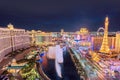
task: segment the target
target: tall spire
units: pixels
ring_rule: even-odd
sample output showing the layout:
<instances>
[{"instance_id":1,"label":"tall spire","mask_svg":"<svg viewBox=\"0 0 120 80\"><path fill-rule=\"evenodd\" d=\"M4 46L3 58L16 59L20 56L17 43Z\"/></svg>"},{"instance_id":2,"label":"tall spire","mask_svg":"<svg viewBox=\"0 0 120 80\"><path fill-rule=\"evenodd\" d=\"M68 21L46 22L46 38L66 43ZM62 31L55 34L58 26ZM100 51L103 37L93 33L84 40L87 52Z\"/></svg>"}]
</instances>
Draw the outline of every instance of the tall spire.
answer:
<instances>
[{"instance_id":1,"label":"tall spire","mask_svg":"<svg viewBox=\"0 0 120 80\"><path fill-rule=\"evenodd\" d=\"M108 31L109 20L108 15L105 19L105 31L109 32Z\"/></svg>"},{"instance_id":2,"label":"tall spire","mask_svg":"<svg viewBox=\"0 0 120 80\"><path fill-rule=\"evenodd\" d=\"M108 15L105 19L105 26L103 39L102 44L100 50L100 52L105 53L109 53L110 51L108 44L108 30L109 20Z\"/></svg>"}]
</instances>

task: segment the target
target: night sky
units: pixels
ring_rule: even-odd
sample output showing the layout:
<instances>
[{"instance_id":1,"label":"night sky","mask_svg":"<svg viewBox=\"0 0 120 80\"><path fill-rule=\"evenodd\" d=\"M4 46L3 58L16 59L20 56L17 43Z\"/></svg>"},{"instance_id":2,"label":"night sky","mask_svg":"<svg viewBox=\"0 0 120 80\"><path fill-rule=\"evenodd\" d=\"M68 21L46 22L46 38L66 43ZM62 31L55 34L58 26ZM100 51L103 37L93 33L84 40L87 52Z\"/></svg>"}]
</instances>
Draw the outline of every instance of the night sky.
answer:
<instances>
[{"instance_id":1,"label":"night sky","mask_svg":"<svg viewBox=\"0 0 120 80\"><path fill-rule=\"evenodd\" d=\"M104 26L104 20L106 16L108 16L110 20L109 29L109 31L120 31L120 0L0 0L0 25L1 27L5 27L8 25L6 24L12 23L15 27L16 28L22 28L28 30L32 30L32 29L36 30L49 31L59 31L63 28L66 31L76 31L80 29L81 27L85 27L89 29L89 31L97 31L98 28Z\"/></svg>"}]
</instances>

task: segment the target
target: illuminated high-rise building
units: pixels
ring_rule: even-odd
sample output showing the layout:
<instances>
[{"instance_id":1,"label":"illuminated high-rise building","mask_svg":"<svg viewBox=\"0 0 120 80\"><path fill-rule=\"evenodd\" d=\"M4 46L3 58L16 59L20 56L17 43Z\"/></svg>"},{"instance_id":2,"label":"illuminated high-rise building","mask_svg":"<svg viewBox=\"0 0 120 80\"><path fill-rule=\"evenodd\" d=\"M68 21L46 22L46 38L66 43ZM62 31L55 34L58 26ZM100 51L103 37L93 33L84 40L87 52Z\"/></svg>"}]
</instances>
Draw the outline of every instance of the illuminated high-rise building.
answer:
<instances>
[{"instance_id":1,"label":"illuminated high-rise building","mask_svg":"<svg viewBox=\"0 0 120 80\"><path fill-rule=\"evenodd\" d=\"M100 52L105 53L109 53L110 51L108 44L108 30L109 20L107 16L105 19L105 26L103 39L102 44L100 50Z\"/></svg>"},{"instance_id":2,"label":"illuminated high-rise building","mask_svg":"<svg viewBox=\"0 0 120 80\"><path fill-rule=\"evenodd\" d=\"M61 35L65 34L64 33L64 29L61 29Z\"/></svg>"},{"instance_id":3,"label":"illuminated high-rise building","mask_svg":"<svg viewBox=\"0 0 120 80\"><path fill-rule=\"evenodd\" d=\"M97 51L101 48L101 46L103 38L102 36L92 36L91 39L91 45L92 43L91 47L92 45L92 50ZM108 45L111 50L115 49L116 39L115 35L110 36L109 34L108 36L108 42L109 44Z\"/></svg>"},{"instance_id":4,"label":"illuminated high-rise building","mask_svg":"<svg viewBox=\"0 0 120 80\"><path fill-rule=\"evenodd\" d=\"M116 42L115 47L115 51L119 53L120 51L120 32L117 32L116 35Z\"/></svg>"},{"instance_id":5,"label":"illuminated high-rise building","mask_svg":"<svg viewBox=\"0 0 120 80\"><path fill-rule=\"evenodd\" d=\"M30 33L31 35L31 41L32 43L30 44L35 45L47 45L48 43L52 43L52 33L50 32L43 32L39 30L39 31L32 30Z\"/></svg>"}]
</instances>

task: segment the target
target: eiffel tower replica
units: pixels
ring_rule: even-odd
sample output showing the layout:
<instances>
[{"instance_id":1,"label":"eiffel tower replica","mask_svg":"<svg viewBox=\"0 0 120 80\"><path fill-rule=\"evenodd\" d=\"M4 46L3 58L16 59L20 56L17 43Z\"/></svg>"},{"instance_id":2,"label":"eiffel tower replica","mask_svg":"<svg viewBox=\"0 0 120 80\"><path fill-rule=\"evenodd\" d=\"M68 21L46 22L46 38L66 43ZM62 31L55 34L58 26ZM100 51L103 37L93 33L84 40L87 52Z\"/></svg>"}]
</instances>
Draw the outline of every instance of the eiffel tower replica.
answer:
<instances>
[{"instance_id":1,"label":"eiffel tower replica","mask_svg":"<svg viewBox=\"0 0 120 80\"><path fill-rule=\"evenodd\" d=\"M105 26L103 39L101 47L99 51L102 53L109 53L110 51L108 44L108 30L109 20L107 16L105 19Z\"/></svg>"}]
</instances>

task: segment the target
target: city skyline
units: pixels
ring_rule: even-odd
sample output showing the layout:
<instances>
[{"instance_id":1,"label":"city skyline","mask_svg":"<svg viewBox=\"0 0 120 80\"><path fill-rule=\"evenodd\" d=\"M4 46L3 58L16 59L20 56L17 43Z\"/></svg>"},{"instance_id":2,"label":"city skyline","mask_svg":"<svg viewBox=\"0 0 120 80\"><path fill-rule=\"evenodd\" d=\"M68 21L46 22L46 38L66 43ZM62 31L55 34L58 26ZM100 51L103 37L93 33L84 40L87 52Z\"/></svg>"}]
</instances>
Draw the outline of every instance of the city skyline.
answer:
<instances>
[{"instance_id":1,"label":"city skyline","mask_svg":"<svg viewBox=\"0 0 120 80\"><path fill-rule=\"evenodd\" d=\"M85 27L88 28L89 31L98 31L96 30L100 27L104 27L104 19L107 15L109 17L110 21L109 27L109 31L115 31L115 32L120 30L120 22L119 24L120 18L120 14L119 16L120 10L119 11L120 4L119 6L120 1L116 1L112 0L110 1L106 1L102 0L98 1L93 0L89 2L90 1L85 0L85 1L47 1L30 1L28 2L27 0L25 1L15 1L1 0L0 3L0 25L1 27L5 27L10 23L12 23L15 27L16 28L22 28L28 30L33 30L31 29L46 31L60 31L60 29L64 29L66 31L78 31L81 27Z\"/></svg>"}]
</instances>

